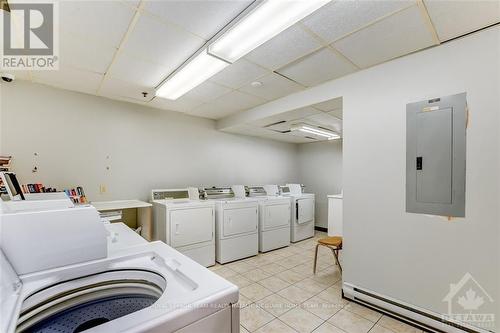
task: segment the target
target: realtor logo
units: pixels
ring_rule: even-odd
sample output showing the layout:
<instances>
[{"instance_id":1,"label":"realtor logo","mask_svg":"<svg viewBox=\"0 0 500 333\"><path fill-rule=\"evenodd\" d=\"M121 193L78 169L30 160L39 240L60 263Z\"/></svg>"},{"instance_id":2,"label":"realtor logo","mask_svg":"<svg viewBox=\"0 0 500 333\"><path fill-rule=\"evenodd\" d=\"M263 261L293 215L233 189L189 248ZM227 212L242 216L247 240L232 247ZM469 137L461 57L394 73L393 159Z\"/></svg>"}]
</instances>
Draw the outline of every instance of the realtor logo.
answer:
<instances>
[{"instance_id":1,"label":"realtor logo","mask_svg":"<svg viewBox=\"0 0 500 333\"><path fill-rule=\"evenodd\" d=\"M494 309L494 300L470 273L466 273L458 283L454 284L450 284L448 294L443 298L443 302L447 302L448 312L444 319L451 321L457 321L485 329L490 329L494 327L495 320Z\"/></svg>"},{"instance_id":2,"label":"realtor logo","mask_svg":"<svg viewBox=\"0 0 500 333\"><path fill-rule=\"evenodd\" d=\"M0 0L3 2L1 8L2 30L2 51L1 68L11 70L24 70L28 69L43 70L49 70L58 69L58 35L56 32L58 13L57 3L43 1L34 3L30 2L24 2L8 3L4 0Z\"/></svg>"}]
</instances>

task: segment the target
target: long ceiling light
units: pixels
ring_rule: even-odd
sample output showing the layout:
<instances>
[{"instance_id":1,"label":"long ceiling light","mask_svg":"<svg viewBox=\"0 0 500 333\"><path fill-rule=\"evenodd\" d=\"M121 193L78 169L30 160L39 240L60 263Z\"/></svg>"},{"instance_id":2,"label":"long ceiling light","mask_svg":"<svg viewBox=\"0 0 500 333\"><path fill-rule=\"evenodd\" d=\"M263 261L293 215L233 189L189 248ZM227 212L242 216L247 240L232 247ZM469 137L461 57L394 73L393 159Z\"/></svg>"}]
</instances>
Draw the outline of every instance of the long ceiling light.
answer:
<instances>
[{"instance_id":1,"label":"long ceiling light","mask_svg":"<svg viewBox=\"0 0 500 333\"><path fill-rule=\"evenodd\" d=\"M264 0L248 14L222 34L217 40L210 45L208 50L210 54L213 54L232 63L272 38L289 27L298 22L332 0Z\"/></svg>"},{"instance_id":2,"label":"long ceiling light","mask_svg":"<svg viewBox=\"0 0 500 333\"><path fill-rule=\"evenodd\" d=\"M332 131L324 130L316 128L311 126L305 125L298 125L294 127L293 126L292 130L297 130L308 133L327 138L328 140L332 140L340 138L340 136L336 133Z\"/></svg>"},{"instance_id":3,"label":"long ceiling light","mask_svg":"<svg viewBox=\"0 0 500 333\"><path fill-rule=\"evenodd\" d=\"M183 95L229 65L229 63L209 55L205 49L196 56L183 67L160 85L156 92L156 96L174 100Z\"/></svg>"},{"instance_id":4,"label":"long ceiling light","mask_svg":"<svg viewBox=\"0 0 500 333\"><path fill-rule=\"evenodd\" d=\"M233 25L198 55L159 85L156 92L156 96L174 100L183 95L243 56L321 7L332 0L263 0L246 15Z\"/></svg>"}]
</instances>

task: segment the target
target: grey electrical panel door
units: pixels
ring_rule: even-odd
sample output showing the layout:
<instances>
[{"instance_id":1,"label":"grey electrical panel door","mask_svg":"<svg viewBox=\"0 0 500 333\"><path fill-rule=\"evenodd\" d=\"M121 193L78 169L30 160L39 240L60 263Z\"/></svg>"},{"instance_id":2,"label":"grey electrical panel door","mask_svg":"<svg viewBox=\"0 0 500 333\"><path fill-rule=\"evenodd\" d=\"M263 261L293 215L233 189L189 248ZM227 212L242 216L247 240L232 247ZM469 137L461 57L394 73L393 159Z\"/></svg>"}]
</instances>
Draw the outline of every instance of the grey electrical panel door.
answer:
<instances>
[{"instance_id":1,"label":"grey electrical panel door","mask_svg":"<svg viewBox=\"0 0 500 333\"><path fill-rule=\"evenodd\" d=\"M406 212L461 217L465 217L465 177L466 155L466 126L467 116L466 93L407 104L407 171L406 194Z\"/></svg>"}]
</instances>

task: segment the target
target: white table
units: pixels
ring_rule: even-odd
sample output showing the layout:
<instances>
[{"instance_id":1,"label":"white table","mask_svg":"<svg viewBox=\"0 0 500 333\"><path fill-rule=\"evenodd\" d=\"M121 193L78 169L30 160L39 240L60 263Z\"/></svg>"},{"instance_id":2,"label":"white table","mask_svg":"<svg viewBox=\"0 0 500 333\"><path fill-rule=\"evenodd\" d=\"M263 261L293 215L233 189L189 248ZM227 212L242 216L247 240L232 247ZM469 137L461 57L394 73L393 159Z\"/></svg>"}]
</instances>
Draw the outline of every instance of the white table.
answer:
<instances>
[{"instance_id":1,"label":"white table","mask_svg":"<svg viewBox=\"0 0 500 333\"><path fill-rule=\"evenodd\" d=\"M336 194L334 195L328 195L328 236L342 236L343 232L343 194Z\"/></svg>"},{"instance_id":2,"label":"white table","mask_svg":"<svg viewBox=\"0 0 500 333\"><path fill-rule=\"evenodd\" d=\"M117 210L125 211L130 210L136 210L135 215L135 221L126 223L129 227L134 228L141 227L141 236L148 240L152 240L152 204L150 203L138 200L117 200L115 201L111 201L91 202L91 205L101 212Z\"/></svg>"}]
</instances>

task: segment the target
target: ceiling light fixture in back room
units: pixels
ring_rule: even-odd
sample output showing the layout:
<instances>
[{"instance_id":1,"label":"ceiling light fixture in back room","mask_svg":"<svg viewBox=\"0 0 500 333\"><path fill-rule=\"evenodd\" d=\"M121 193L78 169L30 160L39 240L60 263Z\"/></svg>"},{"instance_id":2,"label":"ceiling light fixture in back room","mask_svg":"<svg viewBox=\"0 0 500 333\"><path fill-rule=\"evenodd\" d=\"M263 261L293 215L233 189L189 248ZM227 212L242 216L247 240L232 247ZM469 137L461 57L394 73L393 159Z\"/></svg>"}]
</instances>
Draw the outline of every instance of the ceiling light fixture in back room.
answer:
<instances>
[{"instance_id":1,"label":"ceiling light fixture in back room","mask_svg":"<svg viewBox=\"0 0 500 333\"><path fill-rule=\"evenodd\" d=\"M168 99L175 100L256 48L331 1L332 0L265 0L259 2L233 24L228 26L225 31L221 32L213 41L208 43L208 47L190 59L185 65L181 67L160 84L156 89L156 96Z\"/></svg>"},{"instance_id":2,"label":"ceiling light fixture in back room","mask_svg":"<svg viewBox=\"0 0 500 333\"><path fill-rule=\"evenodd\" d=\"M316 135L318 136L327 138L329 140L339 139L340 135L332 131L324 129L320 129L316 127L306 124L299 124L292 126L291 130L294 131L299 131Z\"/></svg>"}]
</instances>

